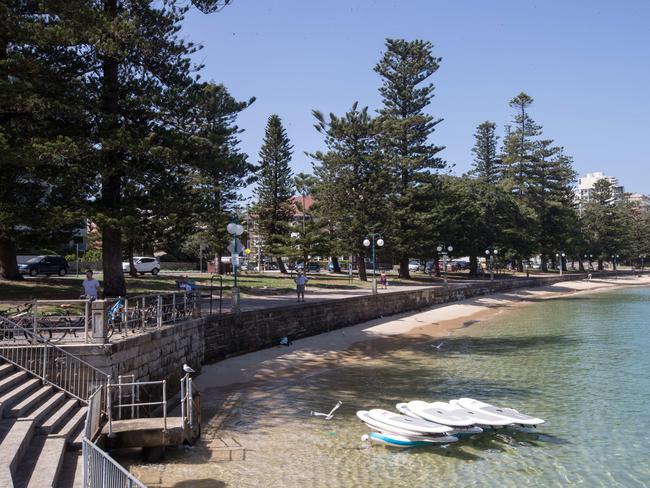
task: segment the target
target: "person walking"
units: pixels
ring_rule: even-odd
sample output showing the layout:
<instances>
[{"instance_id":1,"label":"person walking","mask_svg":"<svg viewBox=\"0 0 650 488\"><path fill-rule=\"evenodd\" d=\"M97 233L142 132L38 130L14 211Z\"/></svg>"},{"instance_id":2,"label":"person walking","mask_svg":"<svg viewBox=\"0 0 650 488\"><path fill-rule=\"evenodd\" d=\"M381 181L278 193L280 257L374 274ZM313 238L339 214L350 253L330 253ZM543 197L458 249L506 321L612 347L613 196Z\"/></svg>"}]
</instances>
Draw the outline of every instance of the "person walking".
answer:
<instances>
[{"instance_id":1,"label":"person walking","mask_svg":"<svg viewBox=\"0 0 650 488\"><path fill-rule=\"evenodd\" d=\"M309 279L300 271L298 271L295 279L298 302L304 302L305 285Z\"/></svg>"},{"instance_id":2,"label":"person walking","mask_svg":"<svg viewBox=\"0 0 650 488\"><path fill-rule=\"evenodd\" d=\"M99 295L100 286L100 282L93 278L93 271L89 269L86 272L86 278L82 282L82 294L85 298L93 300L97 300Z\"/></svg>"},{"instance_id":3,"label":"person walking","mask_svg":"<svg viewBox=\"0 0 650 488\"><path fill-rule=\"evenodd\" d=\"M379 282L383 289L387 289L387 276L385 271L382 271L380 275L380 279Z\"/></svg>"}]
</instances>

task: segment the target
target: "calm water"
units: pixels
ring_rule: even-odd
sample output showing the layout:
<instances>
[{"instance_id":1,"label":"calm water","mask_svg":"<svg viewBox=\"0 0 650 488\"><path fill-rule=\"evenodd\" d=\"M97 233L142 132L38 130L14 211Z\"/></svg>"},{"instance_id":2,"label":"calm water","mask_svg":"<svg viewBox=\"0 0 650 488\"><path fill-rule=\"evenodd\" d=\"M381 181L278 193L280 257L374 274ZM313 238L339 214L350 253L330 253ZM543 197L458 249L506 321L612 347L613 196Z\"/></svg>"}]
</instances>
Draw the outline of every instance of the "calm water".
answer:
<instances>
[{"instance_id":1,"label":"calm water","mask_svg":"<svg viewBox=\"0 0 650 488\"><path fill-rule=\"evenodd\" d=\"M174 486L179 479L196 480L179 486L347 487L530 486L641 487L650 483L650 288L621 290L545 302L519 308L457 332L437 351L433 346L441 341L423 337L399 341L385 340L379 359L366 359L303 375L292 381L266 385L238 393L238 406L226 420L220 435L231 435L247 448L246 461L218 462L207 461L205 444L172 452L165 466L134 466L134 471L149 476L158 472L163 486ZM468 396L510 406L548 420L536 434L492 434L442 447L399 450L363 443L359 437L370 431L353 415L357 409L375 407L392 408L396 402L412 399L448 399ZM309 416L309 410L327 411L339 398L344 404L331 422ZM216 434L207 429L202 443L210 442ZM203 399L209 411L209 397Z\"/></svg>"}]
</instances>

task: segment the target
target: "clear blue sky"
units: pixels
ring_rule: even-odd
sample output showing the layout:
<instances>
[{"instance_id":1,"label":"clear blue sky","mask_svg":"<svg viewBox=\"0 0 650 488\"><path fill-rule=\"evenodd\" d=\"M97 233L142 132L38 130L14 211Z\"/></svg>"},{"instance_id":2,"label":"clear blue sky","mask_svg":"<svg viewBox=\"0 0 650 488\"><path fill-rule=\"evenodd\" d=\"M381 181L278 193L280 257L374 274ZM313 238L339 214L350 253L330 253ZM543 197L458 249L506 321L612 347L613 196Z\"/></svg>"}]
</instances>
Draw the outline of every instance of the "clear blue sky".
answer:
<instances>
[{"instance_id":1,"label":"clear blue sky","mask_svg":"<svg viewBox=\"0 0 650 488\"><path fill-rule=\"evenodd\" d=\"M312 170L310 162L303 152L322 148L322 139L313 128L312 109L341 114L356 100L374 110L380 106L379 79L372 69L378 60L386 37L429 40L435 45L434 54L443 58L439 71L430 78L437 88L429 112L444 119L432 137L432 142L447 147L442 154L458 174L470 168L474 127L488 118L498 124L500 132L512 116L507 101L523 90L536 99L531 114L545 128L545 136L552 138L575 158L575 168L580 174L599 170L618 177L628 191L650 193L650 176L648 155L650 100L650 1L549 0L545 1L417 0L235 0L220 13L204 15L193 9L184 23L184 36L205 46L196 59L206 65L202 79L224 83L238 100L255 96L258 100L240 116L242 148L256 162L267 117L274 112L282 117L295 149L292 166L295 172Z\"/></svg>"}]
</instances>

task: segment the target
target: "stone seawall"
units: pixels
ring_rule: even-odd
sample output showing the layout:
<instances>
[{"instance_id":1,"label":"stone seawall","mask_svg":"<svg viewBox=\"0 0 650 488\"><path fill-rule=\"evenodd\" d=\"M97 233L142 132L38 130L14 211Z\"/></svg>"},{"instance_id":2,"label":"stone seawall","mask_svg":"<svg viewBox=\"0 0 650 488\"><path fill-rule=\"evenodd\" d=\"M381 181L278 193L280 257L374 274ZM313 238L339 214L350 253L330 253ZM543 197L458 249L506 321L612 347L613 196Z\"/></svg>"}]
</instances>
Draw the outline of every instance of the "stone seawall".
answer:
<instances>
[{"instance_id":1,"label":"stone seawall","mask_svg":"<svg viewBox=\"0 0 650 488\"><path fill-rule=\"evenodd\" d=\"M115 382L119 375L135 375L135 380L168 380L171 394L178 389L182 363L188 363L198 371L202 365L212 363L234 355L250 352L277 345L282 337L287 336L294 339L315 335L382 317L424 309L436 305L494 293L510 291L519 288L529 288L545 286L562 281L575 280L585 277L573 274L553 277L489 281L460 286L440 287L425 287L421 289L369 295L311 303L298 304L232 314L214 315L162 327L149 333L118 340L110 344L67 346L68 350L112 375ZM598 278L613 274L599 273Z\"/></svg>"}]
</instances>

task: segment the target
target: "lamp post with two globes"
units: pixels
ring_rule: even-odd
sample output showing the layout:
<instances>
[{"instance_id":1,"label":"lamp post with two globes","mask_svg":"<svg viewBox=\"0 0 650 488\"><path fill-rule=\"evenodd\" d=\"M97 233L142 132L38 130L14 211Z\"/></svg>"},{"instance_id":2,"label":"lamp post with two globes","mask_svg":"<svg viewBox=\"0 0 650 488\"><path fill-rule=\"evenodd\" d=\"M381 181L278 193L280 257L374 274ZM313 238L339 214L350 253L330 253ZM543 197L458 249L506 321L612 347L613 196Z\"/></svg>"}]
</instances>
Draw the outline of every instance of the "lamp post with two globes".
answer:
<instances>
[{"instance_id":1,"label":"lamp post with two globes","mask_svg":"<svg viewBox=\"0 0 650 488\"><path fill-rule=\"evenodd\" d=\"M381 247L384 245L384 241L380 233L371 233L363 240L363 244L366 248L372 245L372 260L373 270L372 293L377 294L376 273L375 244L379 247Z\"/></svg>"},{"instance_id":2,"label":"lamp post with two globes","mask_svg":"<svg viewBox=\"0 0 650 488\"><path fill-rule=\"evenodd\" d=\"M558 258L559 262L559 273L561 277L563 273L564 259L566 255L565 252L561 251L556 253L556 258Z\"/></svg>"},{"instance_id":3,"label":"lamp post with two globes","mask_svg":"<svg viewBox=\"0 0 650 488\"><path fill-rule=\"evenodd\" d=\"M442 254L443 258L444 281L445 286L448 284L447 271L447 264L448 254L453 251L453 247L454 246L450 245L441 244L437 246L437 250L439 254Z\"/></svg>"},{"instance_id":4,"label":"lamp post with two globes","mask_svg":"<svg viewBox=\"0 0 650 488\"><path fill-rule=\"evenodd\" d=\"M490 278L491 281L494 281L494 260L496 255L497 257L498 253L498 249L493 247L492 247L485 250L485 255L489 256Z\"/></svg>"},{"instance_id":5,"label":"lamp post with two globes","mask_svg":"<svg viewBox=\"0 0 650 488\"><path fill-rule=\"evenodd\" d=\"M239 289L237 285L237 269L239 265L239 253L242 251L237 248L241 245L238 241L237 236L241 235L244 231L244 227L235 221L228 224L226 229L228 233L233 236L232 243L229 249L231 253L231 265L233 269L234 277L234 285L232 289L232 296L231 311L238 312L240 308L240 298Z\"/></svg>"}]
</instances>

